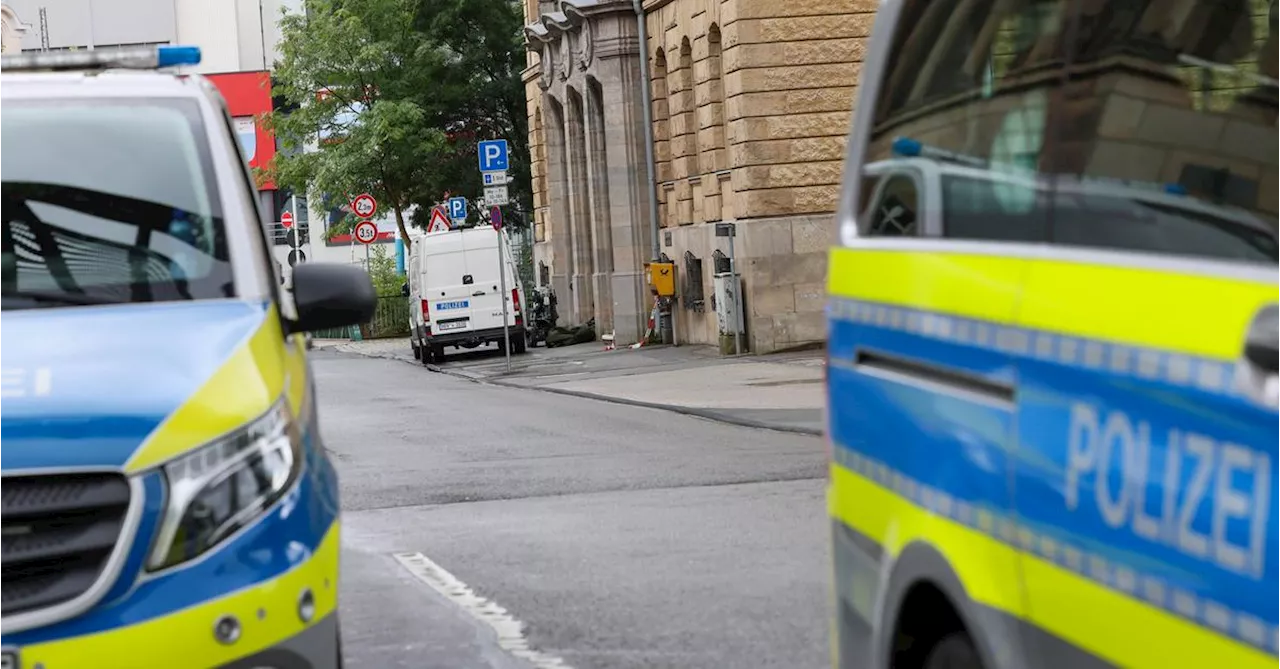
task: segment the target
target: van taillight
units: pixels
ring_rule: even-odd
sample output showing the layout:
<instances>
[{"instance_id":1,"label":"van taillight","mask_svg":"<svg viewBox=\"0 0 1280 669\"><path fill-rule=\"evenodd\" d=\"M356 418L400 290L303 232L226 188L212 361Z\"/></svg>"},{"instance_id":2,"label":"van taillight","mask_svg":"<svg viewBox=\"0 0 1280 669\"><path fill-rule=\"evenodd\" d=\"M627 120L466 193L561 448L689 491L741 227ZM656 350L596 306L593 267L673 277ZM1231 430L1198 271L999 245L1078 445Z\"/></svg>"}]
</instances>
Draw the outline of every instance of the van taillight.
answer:
<instances>
[{"instance_id":1,"label":"van taillight","mask_svg":"<svg viewBox=\"0 0 1280 669\"><path fill-rule=\"evenodd\" d=\"M521 324L522 320L521 305L518 292L518 289L512 289L512 299L514 306L516 324Z\"/></svg>"},{"instance_id":2,"label":"van taillight","mask_svg":"<svg viewBox=\"0 0 1280 669\"><path fill-rule=\"evenodd\" d=\"M427 299L421 299L421 306L422 316L424 323L429 322L430 319L429 304Z\"/></svg>"}]
</instances>

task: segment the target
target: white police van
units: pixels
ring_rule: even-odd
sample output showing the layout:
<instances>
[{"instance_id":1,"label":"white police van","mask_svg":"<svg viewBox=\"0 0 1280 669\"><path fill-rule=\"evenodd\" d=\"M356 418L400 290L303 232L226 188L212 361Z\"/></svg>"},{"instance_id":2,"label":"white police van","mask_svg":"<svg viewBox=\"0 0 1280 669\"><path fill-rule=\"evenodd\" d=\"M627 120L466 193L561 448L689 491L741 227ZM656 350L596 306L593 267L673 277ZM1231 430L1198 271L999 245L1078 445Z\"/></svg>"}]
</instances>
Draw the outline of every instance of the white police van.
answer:
<instances>
[{"instance_id":1,"label":"white police van","mask_svg":"<svg viewBox=\"0 0 1280 669\"><path fill-rule=\"evenodd\" d=\"M408 278L406 289L411 299L411 343L415 356L425 364L443 362L445 347L473 349L483 345L495 344L503 351L509 338L512 353L524 353L526 349L522 308L524 296L517 269L508 244L500 243L499 232L488 226L416 235L412 237L406 267ZM504 301L506 305L506 327L504 331Z\"/></svg>"}]
</instances>

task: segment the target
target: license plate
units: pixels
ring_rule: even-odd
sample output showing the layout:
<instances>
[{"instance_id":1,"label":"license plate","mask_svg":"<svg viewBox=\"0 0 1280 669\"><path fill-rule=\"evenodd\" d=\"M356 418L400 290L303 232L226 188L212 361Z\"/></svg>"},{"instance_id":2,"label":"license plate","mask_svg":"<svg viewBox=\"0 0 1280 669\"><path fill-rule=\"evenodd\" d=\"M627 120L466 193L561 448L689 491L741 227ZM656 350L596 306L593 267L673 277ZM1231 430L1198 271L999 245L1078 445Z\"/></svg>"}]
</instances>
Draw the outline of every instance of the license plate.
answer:
<instances>
[{"instance_id":1,"label":"license plate","mask_svg":"<svg viewBox=\"0 0 1280 669\"><path fill-rule=\"evenodd\" d=\"M459 309L464 309L469 307L469 300L456 300L452 301L445 301L437 302L433 307L438 311L452 310Z\"/></svg>"},{"instance_id":2,"label":"license plate","mask_svg":"<svg viewBox=\"0 0 1280 669\"><path fill-rule=\"evenodd\" d=\"M0 669L20 669L17 653L16 651L5 651L0 654Z\"/></svg>"},{"instance_id":3,"label":"license plate","mask_svg":"<svg viewBox=\"0 0 1280 669\"><path fill-rule=\"evenodd\" d=\"M454 322L438 323L438 329L442 331L460 329L466 327L468 323L467 321L456 321Z\"/></svg>"}]
</instances>

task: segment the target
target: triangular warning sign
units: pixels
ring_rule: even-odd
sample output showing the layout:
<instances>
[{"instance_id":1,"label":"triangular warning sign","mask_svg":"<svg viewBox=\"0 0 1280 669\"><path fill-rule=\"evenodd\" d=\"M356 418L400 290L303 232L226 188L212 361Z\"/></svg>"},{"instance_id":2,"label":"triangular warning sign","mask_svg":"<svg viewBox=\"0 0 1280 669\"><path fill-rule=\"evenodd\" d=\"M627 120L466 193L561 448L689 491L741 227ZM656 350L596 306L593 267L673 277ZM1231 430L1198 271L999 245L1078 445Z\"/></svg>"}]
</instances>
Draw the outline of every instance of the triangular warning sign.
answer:
<instances>
[{"instance_id":1,"label":"triangular warning sign","mask_svg":"<svg viewBox=\"0 0 1280 669\"><path fill-rule=\"evenodd\" d=\"M442 209L438 207L433 209L427 229L427 233L431 233L449 231L451 228L450 222Z\"/></svg>"}]
</instances>

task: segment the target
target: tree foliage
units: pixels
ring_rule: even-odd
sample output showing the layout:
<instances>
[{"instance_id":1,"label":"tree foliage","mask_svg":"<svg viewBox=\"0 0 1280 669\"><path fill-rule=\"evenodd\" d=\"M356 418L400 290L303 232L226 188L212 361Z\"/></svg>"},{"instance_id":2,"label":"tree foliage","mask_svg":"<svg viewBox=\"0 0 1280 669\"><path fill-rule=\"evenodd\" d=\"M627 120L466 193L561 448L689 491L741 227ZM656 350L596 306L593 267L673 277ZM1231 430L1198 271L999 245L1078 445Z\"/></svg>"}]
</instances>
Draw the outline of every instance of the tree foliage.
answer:
<instances>
[{"instance_id":1,"label":"tree foliage","mask_svg":"<svg viewBox=\"0 0 1280 669\"><path fill-rule=\"evenodd\" d=\"M405 213L417 203L416 223L424 228L432 206L449 193L477 200L482 190L475 152L477 140L505 137L511 145L513 175L512 196L530 210L529 161L524 93L520 72L524 65L520 5L512 0L307 0L307 14L286 14L281 21L281 59L276 65L274 91L286 104L268 120L284 146L269 169L272 179L297 191L343 199L365 191L374 195L383 210L394 212L402 237L408 239ZM510 225L524 224L513 212L506 214ZM304 145L318 145L318 151L303 152Z\"/></svg>"}]
</instances>

